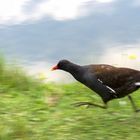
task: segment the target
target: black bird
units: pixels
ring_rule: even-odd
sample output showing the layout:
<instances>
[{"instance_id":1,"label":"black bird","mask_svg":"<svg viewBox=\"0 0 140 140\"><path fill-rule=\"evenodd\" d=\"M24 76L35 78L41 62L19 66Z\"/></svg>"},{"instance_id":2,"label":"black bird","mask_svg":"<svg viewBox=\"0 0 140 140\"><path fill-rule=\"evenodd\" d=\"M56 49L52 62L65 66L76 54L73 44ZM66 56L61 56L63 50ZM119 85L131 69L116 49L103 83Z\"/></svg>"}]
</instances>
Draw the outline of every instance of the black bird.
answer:
<instances>
[{"instance_id":1,"label":"black bird","mask_svg":"<svg viewBox=\"0 0 140 140\"><path fill-rule=\"evenodd\" d=\"M94 91L102 98L104 105L100 105L88 102L79 102L74 105L79 106L86 105L91 106L95 106L106 109L108 101L115 99L121 98L127 96L128 96L129 99L135 112L136 112L140 111L136 106L130 94L131 93L139 89L140 87L140 71L128 68L118 67L110 66L112 65L100 64L98 65L94 64L82 66L75 64L67 60L60 60L57 65L52 68L52 70L56 70L58 69L63 70L72 74L75 79L85 85L89 88Z\"/></svg>"}]
</instances>

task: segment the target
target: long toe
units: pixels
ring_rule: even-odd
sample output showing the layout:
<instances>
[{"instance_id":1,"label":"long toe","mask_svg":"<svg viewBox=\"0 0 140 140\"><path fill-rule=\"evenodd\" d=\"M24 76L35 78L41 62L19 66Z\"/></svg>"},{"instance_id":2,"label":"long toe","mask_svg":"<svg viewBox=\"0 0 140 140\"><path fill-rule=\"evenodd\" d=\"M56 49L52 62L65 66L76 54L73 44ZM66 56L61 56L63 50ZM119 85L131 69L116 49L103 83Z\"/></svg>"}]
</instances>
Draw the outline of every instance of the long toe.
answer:
<instances>
[{"instance_id":1,"label":"long toe","mask_svg":"<svg viewBox=\"0 0 140 140\"><path fill-rule=\"evenodd\" d=\"M91 103L89 102L78 102L71 104L75 106L75 107L86 106L87 108L91 106L95 106Z\"/></svg>"}]
</instances>

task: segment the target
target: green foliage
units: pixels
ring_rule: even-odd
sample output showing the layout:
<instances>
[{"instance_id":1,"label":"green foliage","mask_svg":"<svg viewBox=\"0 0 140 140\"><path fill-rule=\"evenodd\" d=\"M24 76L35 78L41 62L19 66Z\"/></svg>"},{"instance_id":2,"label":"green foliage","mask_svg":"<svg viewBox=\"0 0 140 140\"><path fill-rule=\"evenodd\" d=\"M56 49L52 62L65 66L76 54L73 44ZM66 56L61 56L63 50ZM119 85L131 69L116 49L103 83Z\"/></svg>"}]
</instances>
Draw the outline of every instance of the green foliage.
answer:
<instances>
[{"instance_id":1,"label":"green foliage","mask_svg":"<svg viewBox=\"0 0 140 140\"><path fill-rule=\"evenodd\" d=\"M20 68L13 64L8 64L10 65L6 64L6 63L3 58L0 58L0 84L1 82L0 87L0 91L8 89L9 91L9 89L24 90L28 91L30 89L28 88L34 87L38 84L40 83L36 81L34 81L36 80L32 77L28 75Z\"/></svg>"},{"instance_id":2,"label":"green foliage","mask_svg":"<svg viewBox=\"0 0 140 140\"><path fill-rule=\"evenodd\" d=\"M88 89L84 86L78 83L74 83L66 85L46 84L38 84L39 82L31 77L27 76L25 73L18 70L5 65L2 60L0 64L0 73L1 71L0 80L1 84L0 89L0 140L95 140L135 140L139 140L140 136L140 113L134 113L127 97L122 99L109 102L109 108L106 110L94 107L88 108L84 107L75 107L70 104L80 101L88 101L100 104L102 103L100 98L94 93ZM140 107L140 92L138 92L133 94L134 99L138 107Z\"/></svg>"}]
</instances>

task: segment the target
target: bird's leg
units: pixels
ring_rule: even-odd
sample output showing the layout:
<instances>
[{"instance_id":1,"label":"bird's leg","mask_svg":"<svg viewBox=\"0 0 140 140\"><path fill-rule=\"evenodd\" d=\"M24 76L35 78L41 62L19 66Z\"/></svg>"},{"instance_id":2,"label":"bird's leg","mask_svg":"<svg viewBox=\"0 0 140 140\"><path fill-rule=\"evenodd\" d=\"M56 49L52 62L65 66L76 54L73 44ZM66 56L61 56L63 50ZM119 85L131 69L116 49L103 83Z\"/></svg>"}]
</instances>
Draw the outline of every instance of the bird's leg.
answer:
<instances>
[{"instance_id":1,"label":"bird's leg","mask_svg":"<svg viewBox=\"0 0 140 140\"><path fill-rule=\"evenodd\" d=\"M131 96L129 94L128 97L130 101L135 112L139 112L140 110L139 108L138 110Z\"/></svg>"},{"instance_id":2,"label":"bird's leg","mask_svg":"<svg viewBox=\"0 0 140 140\"><path fill-rule=\"evenodd\" d=\"M90 106L99 107L105 109L107 108L107 104L105 103L104 105L100 105L89 102L79 102L72 104L76 107L83 106L92 107Z\"/></svg>"}]
</instances>

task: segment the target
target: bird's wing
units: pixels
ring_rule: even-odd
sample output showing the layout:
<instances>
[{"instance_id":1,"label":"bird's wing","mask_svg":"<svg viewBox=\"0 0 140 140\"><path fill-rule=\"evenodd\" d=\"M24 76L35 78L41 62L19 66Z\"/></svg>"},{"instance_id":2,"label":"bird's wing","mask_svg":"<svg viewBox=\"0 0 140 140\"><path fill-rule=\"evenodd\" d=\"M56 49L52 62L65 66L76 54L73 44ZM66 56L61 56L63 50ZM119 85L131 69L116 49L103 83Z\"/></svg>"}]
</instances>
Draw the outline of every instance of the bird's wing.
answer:
<instances>
[{"instance_id":1,"label":"bird's wing","mask_svg":"<svg viewBox=\"0 0 140 140\"><path fill-rule=\"evenodd\" d=\"M124 85L126 85L135 81L136 76L139 71L127 68L119 68L108 65L91 65L90 68L90 72L94 74L97 78L101 82L106 85L110 88L112 89L116 89L122 87Z\"/></svg>"}]
</instances>

